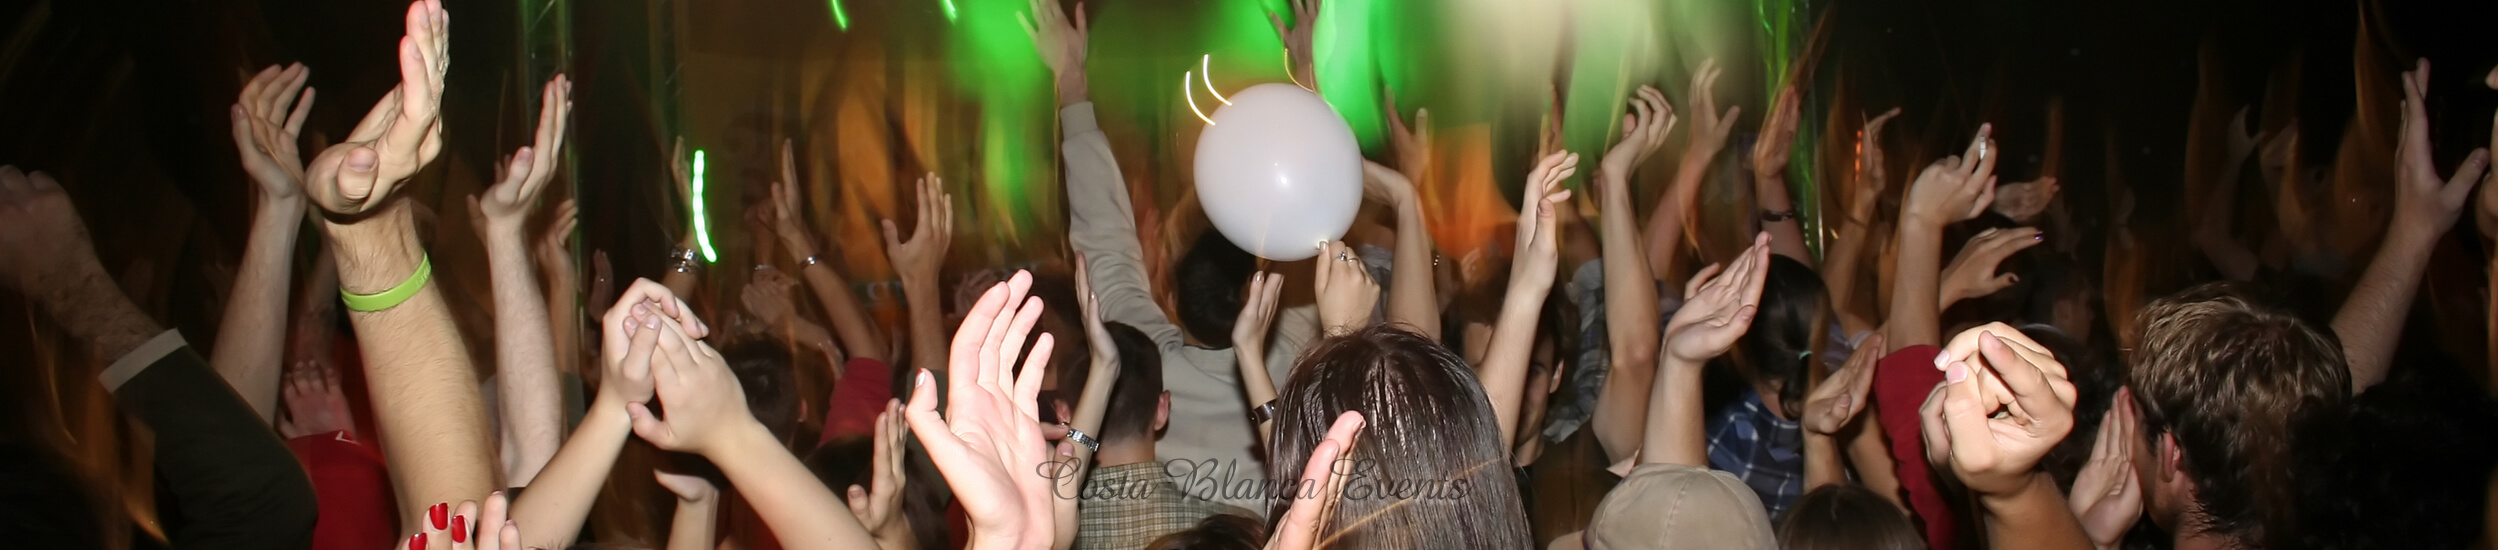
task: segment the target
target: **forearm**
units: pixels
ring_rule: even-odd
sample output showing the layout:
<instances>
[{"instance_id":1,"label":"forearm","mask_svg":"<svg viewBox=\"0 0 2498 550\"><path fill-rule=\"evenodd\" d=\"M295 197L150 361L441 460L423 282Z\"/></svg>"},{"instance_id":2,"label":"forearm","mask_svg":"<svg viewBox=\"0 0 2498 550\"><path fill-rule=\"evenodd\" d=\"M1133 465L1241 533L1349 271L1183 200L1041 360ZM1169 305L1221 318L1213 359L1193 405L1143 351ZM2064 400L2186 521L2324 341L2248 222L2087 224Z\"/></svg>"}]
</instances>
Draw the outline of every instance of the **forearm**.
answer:
<instances>
[{"instance_id":1,"label":"forearm","mask_svg":"<svg viewBox=\"0 0 2498 550\"><path fill-rule=\"evenodd\" d=\"M499 417L502 423L501 462L506 485L526 486L561 445L564 415L550 327L520 227L492 227L486 240L494 296Z\"/></svg>"},{"instance_id":2,"label":"forearm","mask_svg":"<svg viewBox=\"0 0 2498 550\"><path fill-rule=\"evenodd\" d=\"M1888 349L1879 351L1885 354L1913 345L1940 345L1939 310L1932 307L1941 299L1939 285L1941 233L1939 224L1913 219L1903 219L1900 228L1892 306L1886 325L1884 340Z\"/></svg>"},{"instance_id":3,"label":"forearm","mask_svg":"<svg viewBox=\"0 0 2498 550\"><path fill-rule=\"evenodd\" d=\"M1267 369L1263 345L1236 341L1233 348L1248 406L1253 409L1272 402L1277 398L1278 390ZM1260 445L1271 440L1272 419L1257 423Z\"/></svg>"},{"instance_id":4,"label":"forearm","mask_svg":"<svg viewBox=\"0 0 2498 550\"><path fill-rule=\"evenodd\" d=\"M2081 528L2052 479L2043 473L2033 473L2031 481L2022 490L2000 495L1980 495L1979 500L1990 521L1984 522L1989 546L1996 548L2022 548L2087 550L2092 547L2088 536Z\"/></svg>"},{"instance_id":5,"label":"forearm","mask_svg":"<svg viewBox=\"0 0 2498 550\"><path fill-rule=\"evenodd\" d=\"M1841 443L1833 436L1807 431L1804 435L1804 485L1802 489L1805 493L1824 486L1846 483L1846 479L1844 459L1841 450Z\"/></svg>"},{"instance_id":6,"label":"forearm","mask_svg":"<svg viewBox=\"0 0 2498 550\"><path fill-rule=\"evenodd\" d=\"M1080 495L1084 482L1089 476L1094 451L1083 445L1071 445L1074 455L1068 459L1068 470L1051 472L1065 475L1056 480L1055 498L1050 498L1050 504L1056 508L1052 516L1056 520L1051 548L1064 549L1072 546L1080 528L1078 509L1081 499L1069 497ZM1108 404L1111 389L1121 372L1118 361L1097 359L1091 362L1086 384L1081 390L1080 402L1075 406L1070 428L1098 437L1102 435L1100 429Z\"/></svg>"},{"instance_id":7,"label":"forearm","mask_svg":"<svg viewBox=\"0 0 2498 550\"><path fill-rule=\"evenodd\" d=\"M495 488L491 446L471 361L436 284L427 281L405 302L377 312L351 312L349 318L358 334L372 336L360 340L376 425L386 435L384 448L403 516L403 528L417 526L417 519L404 514L419 513L432 504L473 499ZM414 236L406 204L354 224L329 226L342 292L372 295L398 286L412 274L424 255Z\"/></svg>"},{"instance_id":8,"label":"forearm","mask_svg":"<svg viewBox=\"0 0 2498 550\"><path fill-rule=\"evenodd\" d=\"M1525 378L1532 353L1534 334L1541 312L1541 305L1549 289L1549 280L1537 285L1534 275L1516 274L1495 325L1493 337L1479 372L1489 403L1495 411L1503 449L1511 449L1523 401Z\"/></svg>"},{"instance_id":9,"label":"forearm","mask_svg":"<svg viewBox=\"0 0 2498 550\"><path fill-rule=\"evenodd\" d=\"M835 333L844 349L854 358L865 358L889 362L890 356L885 342L841 275L827 264L818 264L801 267L805 280L825 311Z\"/></svg>"},{"instance_id":10,"label":"forearm","mask_svg":"<svg viewBox=\"0 0 2498 550\"><path fill-rule=\"evenodd\" d=\"M674 296L694 296L695 287L698 283L698 275L704 267L699 261L687 262L687 269L681 271L672 268L662 276L661 284L670 290ZM697 245L695 232L689 227L679 245L670 251L673 253L694 250Z\"/></svg>"},{"instance_id":11,"label":"forearm","mask_svg":"<svg viewBox=\"0 0 2498 550\"><path fill-rule=\"evenodd\" d=\"M1701 402L1701 365L1685 365L1670 357L1660 359L1651 395L1650 416L1647 420L1640 460L1643 465L1661 463L1706 467L1706 437Z\"/></svg>"},{"instance_id":12,"label":"forearm","mask_svg":"<svg viewBox=\"0 0 2498 550\"><path fill-rule=\"evenodd\" d=\"M2430 257L2435 237L2398 230L2391 232L2349 297L2333 319L2332 328L2340 338L2350 370L2354 393L2362 392L2385 378L2422 273Z\"/></svg>"},{"instance_id":13,"label":"forearm","mask_svg":"<svg viewBox=\"0 0 2498 550\"><path fill-rule=\"evenodd\" d=\"M1762 220L1762 230L1769 232L1773 238L1771 246L1772 253L1799 261L1808 267L1816 265L1807 246L1800 219L1795 216L1781 221ZM1796 210L1783 175L1756 178L1755 185L1756 202L1759 209L1765 212L1792 212Z\"/></svg>"},{"instance_id":14,"label":"forearm","mask_svg":"<svg viewBox=\"0 0 2498 550\"><path fill-rule=\"evenodd\" d=\"M1596 413L1591 421L1610 462L1627 458L1640 447L1659 338L1661 317L1650 263L1639 253L1642 243L1626 192L1607 193L1602 206L1604 292L1610 372L1599 394ZM1626 178L1601 174L1607 186L1627 186Z\"/></svg>"},{"instance_id":15,"label":"forearm","mask_svg":"<svg viewBox=\"0 0 2498 550\"><path fill-rule=\"evenodd\" d=\"M1848 335L1861 334L1873 328L1873 313L1855 310L1859 285L1858 275L1862 272L1862 255L1869 241L1874 199L1868 197L1851 206L1837 238L1829 249L1821 269L1834 311Z\"/></svg>"},{"instance_id":16,"label":"forearm","mask_svg":"<svg viewBox=\"0 0 2498 550\"><path fill-rule=\"evenodd\" d=\"M849 511L845 502L820 483L793 483L789 481L813 479L809 470L777 442L760 424L746 422L736 426L719 452L706 453L772 531L780 544L787 548L875 548L874 539Z\"/></svg>"},{"instance_id":17,"label":"forearm","mask_svg":"<svg viewBox=\"0 0 2498 550\"><path fill-rule=\"evenodd\" d=\"M711 550L716 539L718 499L714 497L698 501L679 500L672 517L670 534L666 546L668 550Z\"/></svg>"},{"instance_id":18,"label":"forearm","mask_svg":"<svg viewBox=\"0 0 2498 550\"><path fill-rule=\"evenodd\" d=\"M1658 203L1651 213L1645 233L1646 259L1656 280L1669 281L1682 275L1677 270L1686 229L1689 206L1696 200L1699 184L1707 169L1707 160L1687 161L1678 173L1669 191L1661 195Z\"/></svg>"},{"instance_id":19,"label":"forearm","mask_svg":"<svg viewBox=\"0 0 2498 550\"><path fill-rule=\"evenodd\" d=\"M236 280L229 297L211 359L212 368L258 415L264 424L273 421L277 404L278 380L282 369L292 254L301 223L298 214L304 210L303 201L299 198L291 200L262 200L255 212L252 228Z\"/></svg>"},{"instance_id":20,"label":"forearm","mask_svg":"<svg viewBox=\"0 0 2498 550\"><path fill-rule=\"evenodd\" d=\"M1896 464L1879 426L1872 422L1864 422L1859 424L1846 439L1846 452L1849 463L1853 466L1856 482L1881 496L1902 510L1908 509L1901 492L1901 483L1895 468ZM1879 418L1879 414L1869 402L1868 406L1859 414L1865 417Z\"/></svg>"},{"instance_id":21,"label":"forearm","mask_svg":"<svg viewBox=\"0 0 2498 550\"><path fill-rule=\"evenodd\" d=\"M1417 201L1408 198L1400 201L1397 207L1396 248L1394 252L1392 282L1389 291L1387 315L1391 323L1401 324L1434 341L1440 340L1440 315L1435 286L1435 272L1433 264L1434 244Z\"/></svg>"},{"instance_id":22,"label":"forearm","mask_svg":"<svg viewBox=\"0 0 2498 550\"><path fill-rule=\"evenodd\" d=\"M581 339L583 335L579 307L579 290L578 277L569 261L551 259L541 265L548 284L545 298L555 367L559 373L580 373L582 352Z\"/></svg>"},{"instance_id":23,"label":"forearm","mask_svg":"<svg viewBox=\"0 0 2498 550\"><path fill-rule=\"evenodd\" d=\"M942 295L934 273L905 276L902 281L908 314L909 330L913 365L936 372L946 372L947 337L941 305Z\"/></svg>"},{"instance_id":24,"label":"forearm","mask_svg":"<svg viewBox=\"0 0 2498 550\"><path fill-rule=\"evenodd\" d=\"M631 432L630 420L622 399L601 395L592 402L581 423L513 505L510 516L513 520L529 527L523 531L529 546L562 548L571 546L577 539L580 529Z\"/></svg>"}]
</instances>

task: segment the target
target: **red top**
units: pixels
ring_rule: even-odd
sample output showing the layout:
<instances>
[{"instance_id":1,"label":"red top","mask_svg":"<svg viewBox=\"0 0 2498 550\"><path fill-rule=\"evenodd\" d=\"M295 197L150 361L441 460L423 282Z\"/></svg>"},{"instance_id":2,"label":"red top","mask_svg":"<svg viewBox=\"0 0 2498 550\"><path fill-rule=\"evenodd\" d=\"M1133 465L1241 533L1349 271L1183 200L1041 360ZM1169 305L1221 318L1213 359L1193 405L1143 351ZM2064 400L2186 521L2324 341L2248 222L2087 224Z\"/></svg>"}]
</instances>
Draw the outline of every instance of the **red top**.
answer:
<instances>
[{"instance_id":1,"label":"red top","mask_svg":"<svg viewBox=\"0 0 2498 550\"><path fill-rule=\"evenodd\" d=\"M888 401L894 397L892 389L893 372L890 366L882 361L868 358L855 358L847 361L844 375L836 384L827 404L823 432L820 436L819 444L847 435L872 436L876 417L883 412Z\"/></svg>"},{"instance_id":2,"label":"red top","mask_svg":"<svg viewBox=\"0 0 2498 550\"><path fill-rule=\"evenodd\" d=\"M394 514L397 506L390 479L379 453L342 430L290 439L286 444L304 466L315 490L319 514L312 538L314 548L388 548L397 540L398 526Z\"/></svg>"},{"instance_id":3,"label":"red top","mask_svg":"<svg viewBox=\"0 0 2498 550\"><path fill-rule=\"evenodd\" d=\"M1940 475L1927 463L1919 416L1921 407L1935 386L1943 381L1943 373L1932 365L1942 350L1936 346L1919 345L1905 348L1882 358L1878 366L1873 392L1881 426L1889 440L1898 478L1907 496L1907 503L1923 530L1930 549L1955 549L1960 520L1939 487Z\"/></svg>"}]
</instances>

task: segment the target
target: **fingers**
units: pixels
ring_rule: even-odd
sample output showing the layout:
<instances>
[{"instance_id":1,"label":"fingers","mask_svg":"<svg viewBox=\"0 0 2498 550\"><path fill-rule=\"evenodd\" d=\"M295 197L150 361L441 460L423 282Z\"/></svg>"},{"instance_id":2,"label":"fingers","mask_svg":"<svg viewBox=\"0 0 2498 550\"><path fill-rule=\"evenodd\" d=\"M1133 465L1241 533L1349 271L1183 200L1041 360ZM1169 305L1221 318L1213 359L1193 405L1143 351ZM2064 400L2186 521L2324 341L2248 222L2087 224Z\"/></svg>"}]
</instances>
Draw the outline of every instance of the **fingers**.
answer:
<instances>
[{"instance_id":1,"label":"fingers","mask_svg":"<svg viewBox=\"0 0 2498 550\"><path fill-rule=\"evenodd\" d=\"M1321 526L1325 509L1330 508L1339 496L1337 492L1341 482L1334 472L1335 464L1350 451L1365 421L1359 412L1347 411L1338 417L1325 438L1314 448L1303 470L1299 483L1294 487L1295 501L1277 527L1277 531L1268 548L1306 549L1315 546L1317 532Z\"/></svg>"},{"instance_id":2,"label":"fingers","mask_svg":"<svg viewBox=\"0 0 2498 550\"><path fill-rule=\"evenodd\" d=\"M1991 333L1981 334L1981 350L1988 364L2011 393L2013 398L2034 423L2043 423L2050 428L2056 439L2062 439L2062 430L2069 430L2071 402L2068 392L2059 392L2045 370L2033 364L2030 359L2015 352Z\"/></svg>"},{"instance_id":3,"label":"fingers","mask_svg":"<svg viewBox=\"0 0 2498 550\"><path fill-rule=\"evenodd\" d=\"M511 526L509 518L510 504L508 496L502 491L498 490L490 493L482 504L480 514L467 526L472 532L467 535L483 547L484 537L495 536L502 542L496 548L510 550L520 550L517 541L517 529ZM505 535L507 531L512 534Z\"/></svg>"},{"instance_id":4,"label":"fingers","mask_svg":"<svg viewBox=\"0 0 2498 550\"><path fill-rule=\"evenodd\" d=\"M1725 266L1721 263L1712 263L1698 270L1687 282L1682 294L1683 299L1688 300L1697 295L1698 291L1722 271Z\"/></svg>"},{"instance_id":5,"label":"fingers","mask_svg":"<svg viewBox=\"0 0 2498 550\"><path fill-rule=\"evenodd\" d=\"M1852 369L1840 407L1846 416L1852 418L1868 404L1871 385L1879 364L1880 350L1885 349L1883 337L1879 334L1874 334L1857 347L1863 351L1857 352L1851 359L1849 369Z\"/></svg>"},{"instance_id":6,"label":"fingers","mask_svg":"<svg viewBox=\"0 0 2498 550\"><path fill-rule=\"evenodd\" d=\"M1951 435L1953 444L1949 454L1956 470L1966 471L1993 464L1995 452L1987 424L1988 420L1979 383L1971 365L1964 361L1955 361L1946 368L1941 416L1943 425Z\"/></svg>"},{"instance_id":7,"label":"fingers","mask_svg":"<svg viewBox=\"0 0 2498 550\"><path fill-rule=\"evenodd\" d=\"M1946 400L1945 393L1948 382L1936 384L1927 397L1921 404L1919 413L1921 434L1925 447L1925 453L1930 466L1949 470L1947 462L1953 448L1950 430L1946 428L1943 418L1943 408Z\"/></svg>"},{"instance_id":8,"label":"fingers","mask_svg":"<svg viewBox=\"0 0 2498 550\"><path fill-rule=\"evenodd\" d=\"M2485 148L2477 148L2455 168L2452 176L2441 190L2441 194L2444 204L2459 205L2470 195L2474 186L2480 182L2489 162L2490 150Z\"/></svg>"}]
</instances>

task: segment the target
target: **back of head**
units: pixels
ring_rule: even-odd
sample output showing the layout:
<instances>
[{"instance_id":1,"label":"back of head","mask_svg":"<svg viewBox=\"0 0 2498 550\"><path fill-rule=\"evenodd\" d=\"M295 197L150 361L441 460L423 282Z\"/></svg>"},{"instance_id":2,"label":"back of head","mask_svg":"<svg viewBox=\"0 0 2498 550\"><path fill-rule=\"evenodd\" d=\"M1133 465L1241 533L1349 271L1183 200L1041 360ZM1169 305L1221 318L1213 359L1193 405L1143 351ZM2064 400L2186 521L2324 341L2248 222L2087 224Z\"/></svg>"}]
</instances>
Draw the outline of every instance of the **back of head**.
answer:
<instances>
[{"instance_id":1,"label":"back of head","mask_svg":"<svg viewBox=\"0 0 2498 550\"><path fill-rule=\"evenodd\" d=\"M1925 547L1925 541L1899 508L1869 489L1851 482L1822 487L1805 493L1788 512L1777 532L1780 547L1789 550L1917 550Z\"/></svg>"},{"instance_id":2,"label":"back of head","mask_svg":"<svg viewBox=\"0 0 2498 550\"><path fill-rule=\"evenodd\" d=\"M1160 537L1146 546L1147 550L1257 550L1263 547L1267 537L1266 529L1259 520L1231 514L1216 514L1207 517L1191 528Z\"/></svg>"},{"instance_id":3,"label":"back of head","mask_svg":"<svg viewBox=\"0 0 2498 550\"><path fill-rule=\"evenodd\" d=\"M1153 441L1154 422L1163 387L1159 350L1151 338L1135 327L1122 323L1111 322L1104 325L1119 353L1120 368L1109 395L1109 403L1102 418L1101 436L1105 443L1122 444L1141 441L1149 446ZM1081 392L1081 388L1061 388L1065 391Z\"/></svg>"},{"instance_id":4,"label":"back of head","mask_svg":"<svg viewBox=\"0 0 2498 550\"><path fill-rule=\"evenodd\" d=\"M2148 441L2157 442L2160 434L2172 434L2182 456L2181 467L2193 485L2193 493L2209 530L2248 542L2264 541L2296 531L2293 452L2302 426L2341 415L2350 393L2350 378L2339 342L2283 310L2255 303L2247 289L2235 283L2211 283L2151 303L2140 312L2138 348L2132 354L2128 383Z\"/></svg>"},{"instance_id":5,"label":"back of head","mask_svg":"<svg viewBox=\"0 0 2498 550\"><path fill-rule=\"evenodd\" d=\"M1256 258L1233 244L1218 231L1208 230L1201 233L1189 250L1179 258L1171 273L1176 288L1175 307L1181 326L1193 339L1209 348L1220 349L1232 347L1231 334L1237 315L1243 306L1242 291L1256 271Z\"/></svg>"},{"instance_id":6,"label":"back of head","mask_svg":"<svg viewBox=\"0 0 2498 550\"><path fill-rule=\"evenodd\" d=\"M798 399L792 367L793 358L787 348L768 340L746 340L727 344L719 352L738 379L750 411L777 439L785 444L790 441L798 421Z\"/></svg>"},{"instance_id":7,"label":"back of head","mask_svg":"<svg viewBox=\"0 0 2498 550\"><path fill-rule=\"evenodd\" d=\"M1524 548L1532 543L1516 484L1491 406L1478 380L1461 358L1433 341L1399 328L1375 326L1341 337L1324 340L1303 353L1278 399L1266 470L1267 479L1297 480L1312 451L1341 412L1360 411L1366 420L1359 439L1335 467L1347 476L1342 497L1319 537L1340 548ZM1281 518L1293 501L1282 491L1270 496L1270 518Z\"/></svg>"},{"instance_id":8,"label":"back of head","mask_svg":"<svg viewBox=\"0 0 2498 550\"><path fill-rule=\"evenodd\" d=\"M1783 411L1791 418L1797 416L1805 399L1806 384L1819 325L1829 322L1824 312L1826 291L1822 281L1812 268L1786 256L1772 255L1756 316L1749 329L1738 343L1743 351L1746 376L1754 385L1779 388L1780 400L1790 411Z\"/></svg>"}]
</instances>

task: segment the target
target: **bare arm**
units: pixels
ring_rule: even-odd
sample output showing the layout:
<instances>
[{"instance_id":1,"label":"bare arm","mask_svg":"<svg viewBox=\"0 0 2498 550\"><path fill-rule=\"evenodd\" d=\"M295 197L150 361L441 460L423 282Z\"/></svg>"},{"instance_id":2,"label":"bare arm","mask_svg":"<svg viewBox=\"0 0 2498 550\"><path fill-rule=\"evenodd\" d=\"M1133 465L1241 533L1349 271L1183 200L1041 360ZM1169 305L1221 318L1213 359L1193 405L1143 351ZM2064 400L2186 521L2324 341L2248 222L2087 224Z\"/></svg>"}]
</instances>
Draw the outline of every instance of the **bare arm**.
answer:
<instances>
[{"instance_id":1,"label":"bare arm","mask_svg":"<svg viewBox=\"0 0 2498 550\"><path fill-rule=\"evenodd\" d=\"M1570 191L1561 189L1559 184L1576 172L1577 155L1565 151L1546 156L1530 174L1521 199L1510 282L1484 360L1477 368L1489 401L1495 411L1504 449L1512 449L1537 326L1544 302L1557 275L1559 209L1566 208Z\"/></svg>"},{"instance_id":2,"label":"bare arm","mask_svg":"<svg viewBox=\"0 0 2498 550\"><path fill-rule=\"evenodd\" d=\"M542 91L542 109L533 146L516 151L509 161L506 177L480 196L470 196L472 219L477 219L488 256L494 296L498 396L503 430L500 459L506 485L526 486L561 446L565 422L559 376L545 302L537 284L527 232L528 215L558 166L569 107L569 82L559 74Z\"/></svg>"},{"instance_id":3,"label":"bare arm","mask_svg":"<svg viewBox=\"0 0 2498 550\"><path fill-rule=\"evenodd\" d=\"M717 537L717 523L718 507L717 488L700 476L653 471L662 486L677 496L667 543L666 550L711 550Z\"/></svg>"},{"instance_id":4,"label":"bare arm","mask_svg":"<svg viewBox=\"0 0 2498 550\"><path fill-rule=\"evenodd\" d=\"M582 355L581 338L583 334L581 324L579 275L572 259L569 241L577 224L578 208L574 200L566 200L557 207L547 232L537 241L536 255L541 273L547 285L546 298L555 364L559 373L581 373L579 360Z\"/></svg>"},{"instance_id":5,"label":"bare arm","mask_svg":"<svg viewBox=\"0 0 2498 550\"><path fill-rule=\"evenodd\" d=\"M1425 181L1430 167L1430 125L1427 109L1417 110L1410 129L1395 108L1393 93L1388 93L1385 101L1393 140L1399 156L1398 169L1392 171L1369 161L1364 163L1366 190L1373 200L1384 200L1393 206L1397 221L1392 276L1386 310L1388 322L1403 325L1431 340L1440 341L1440 311L1436 293L1435 248L1413 181Z\"/></svg>"},{"instance_id":6,"label":"bare arm","mask_svg":"<svg viewBox=\"0 0 2498 550\"><path fill-rule=\"evenodd\" d=\"M1822 270L1832 304L1843 329L1851 336L1875 329L1875 312L1856 310L1856 297L1862 282L1858 277L1863 265L1863 255L1874 240L1874 225L1882 192L1886 187L1885 159L1881 149L1881 129L1901 111L1895 107L1867 122L1859 135L1857 167L1853 184L1849 186L1850 200L1837 237L1828 251Z\"/></svg>"},{"instance_id":7,"label":"bare arm","mask_svg":"<svg viewBox=\"0 0 2498 550\"><path fill-rule=\"evenodd\" d=\"M1664 349L1659 358L1658 375L1652 391L1648 420L1638 461L1642 464L1663 463L1707 467L1707 447L1701 400L1701 380L1706 361L1728 351L1746 333L1757 310L1768 264L1769 235L1757 235L1753 245L1718 272L1713 265L1696 274L1686 292L1689 301L1675 315L1663 333Z\"/></svg>"},{"instance_id":8,"label":"bare arm","mask_svg":"<svg viewBox=\"0 0 2498 550\"><path fill-rule=\"evenodd\" d=\"M1085 334L1092 351L1089 372L1070 420L1071 429L1098 436L1109 402L1111 391L1121 373L1123 361L1115 342L1103 323L1097 299L1094 295L1084 267L1079 263L1078 283ZM1051 548L1071 548L1079 528L1078 506L1081 499L1068 497L1079 494L1091 468L1094 449L1081 445L1061 443L1072 455L1055 457L1069 466L1052 472L1057 484L1053 490L1057 497L1052 499L1055 529Z\"/></svg>"},{"instance_id":9,"label":"bare arm","mask_svg":"<svg viewBox=\"0 0 2498 550\"><path fill-rule=\"evenodd\" d=\"M1755 145L1752 157L1756 206L1762 211L1761 229L1771 233L1774 253L1794 259L1808 266L1817 265L1807 247L1801 223L1797 218L1785 177L1800 111L1800 98L1792 84L1780 91ZM1772 212L1781 213L1780 219L1769 219Z\"/></svg>"},{"instance_id":10,"label":"bare arm","mask_svg":"<svg viewBox=\"0 0 2498 550\"><path fill-rule=\"evenodd\" d=\"M775 205L775 232L793 263L798 264L803 278L823 307L842 346L851 356L887 361L892 357L885 339L852 292L848 283L839 272L819 258L815 239L805 223L796 178L792 143L785 140L782 149L782 179L773 186L772 199ZM937 299L909 294L911 282L906 278L906 296L914 308L936 305ZM925 364L933 359L921 359Z\"/></svg>"},{"instance_id":11,"label":"bare arm","mask_svg":"<svg viewBox=\"0 0 2498 550\"><path fill-rule=\"evenodd\" d=\"M256 183L256 205L250 234L210 360L212 367L266 423L274 418L283 351L292 255L305 205L302 184L303 165L296 147L296 135L312 102L313 91L304 87L309 70L298 64L285 68L269 66L247 83L230 112L234 137L245 169Z\"/></svg>"},{"instance_id":12,"label":"bare arm","mask_svg":"<svg viewBox=\"0 0 2498 550\"><path fill-rule=\"evenodd\" d=\"M1718 112L1711 88L1722 72L1713 59L1704 63L1695 74L1689 91L1695 115L1694 125L1671 188L1659 198L1659 203L1651 214L1646 231L1646 256L1652 275L1666 281L1679 276L1678 265L1688 223L1689 209L1696 200L1701 182L1705 179L1716 156L1725 146L1728 134L1741 112L1740 106L1728 107L1722 114Z\"/></svg>"},{"instance_id":13,"label":"bare arm","mask_svg":"<svg viewBox=\"0 0 2498 550\"><path fill-rule=\"evenodd\" d=\"M1265 344L1275 317L1284 275L1262 271L1254 275L1249 287L1249 293L1234 325L1233 346L1244 391L1252 410L1274 402L1279 390L1267 369ZM1272 420L1257 423L1260 446L1271 438ZM1322 257L1319 262L1331 261Z\"/></svg>"},{"instance_id":14,"label":"bare arm","mask_svg":"<svg viewBox=\"0 0 2498 550\"><path fill-rule=\"evenodd\" d=\"M944 292L939 287L938 278L953 232L952 196L944 191L942 180L931 172L916 183L917 222L906 242L891 218L883 222L885 252L903 286L909 314L909 330L914 362L927 363L944 354L946 349L941 302Z\"/></svg>"},{"instance_id":15,"label":"bare arm","mask_svg":"<svg viewBox=\"0 0 2498 550\"><path fill-rule=\"evenodd\" d=\"M530 526L526 535L531 545L555 548L571 546L633 429L627 404L652 400L654 383L648 366L661 335L656 325L672 322L698 325L687 306L660 284L645 279L635 281L601 319L602 335L600 366L603 376L585 416L512 507L510 518Z\"/></svg>"},{"instance_id":16,"label":"bare arm","mask_svg":"<svg viewBox=\"0 0 2498 550\"><path fill-rule=\"evenodd\" d=\"M1600 392L1591 425L1609 464L1627 459L1641 447L1655 378L1661 320L1650 262L1644 261L1636 214L1631 207L1629 185L1631 172L1660 146L1677 121L1673 108L1655 88L1643 86L1632 102L1632 113L1625 115L1623 139L1607 152L1595 178L1599 196L1608 351L1612 368ZM1661 206L1660 212L1682 208L1677 203Z\"/></svg>"},{"instance_id":17,"label":"bare arm","mask_svg":"<svg viewBox=\"0 0 2498 550\"><path fill-rule=\"evenodd\" d=\"M2423 59L2416 70L2404 74L2405 100L2403 126L2397 156L2396 212L2383 244L2331 325L2341 338L2352 376L2353 393L2361 392L2386 378L2404 322L2436 241L2458 220L2463 207L2488 164L2488 149L2477 149L2459 164L2451 178L2439 178L2431 157L2427 118L2423 104L2429 66Z\"/></svg>"},{"instance_id":18,"label":"bare arm","mask_svg":"<svg viewBox=\"0 0 2498 550\"><path fill-rule=\"evenodd\" d=\"M1940 299L1942 230L1946 225L1977 216L1992 201L1994 153L1988 127L1983 125L1964 156L1947 157L1926 168L1909 189L1899 225L1896 272L1891 311L1885 325L1886 354L1908 346L1940 344L1939 309L1933 307Z\"/></svg>"}]
</instances>

